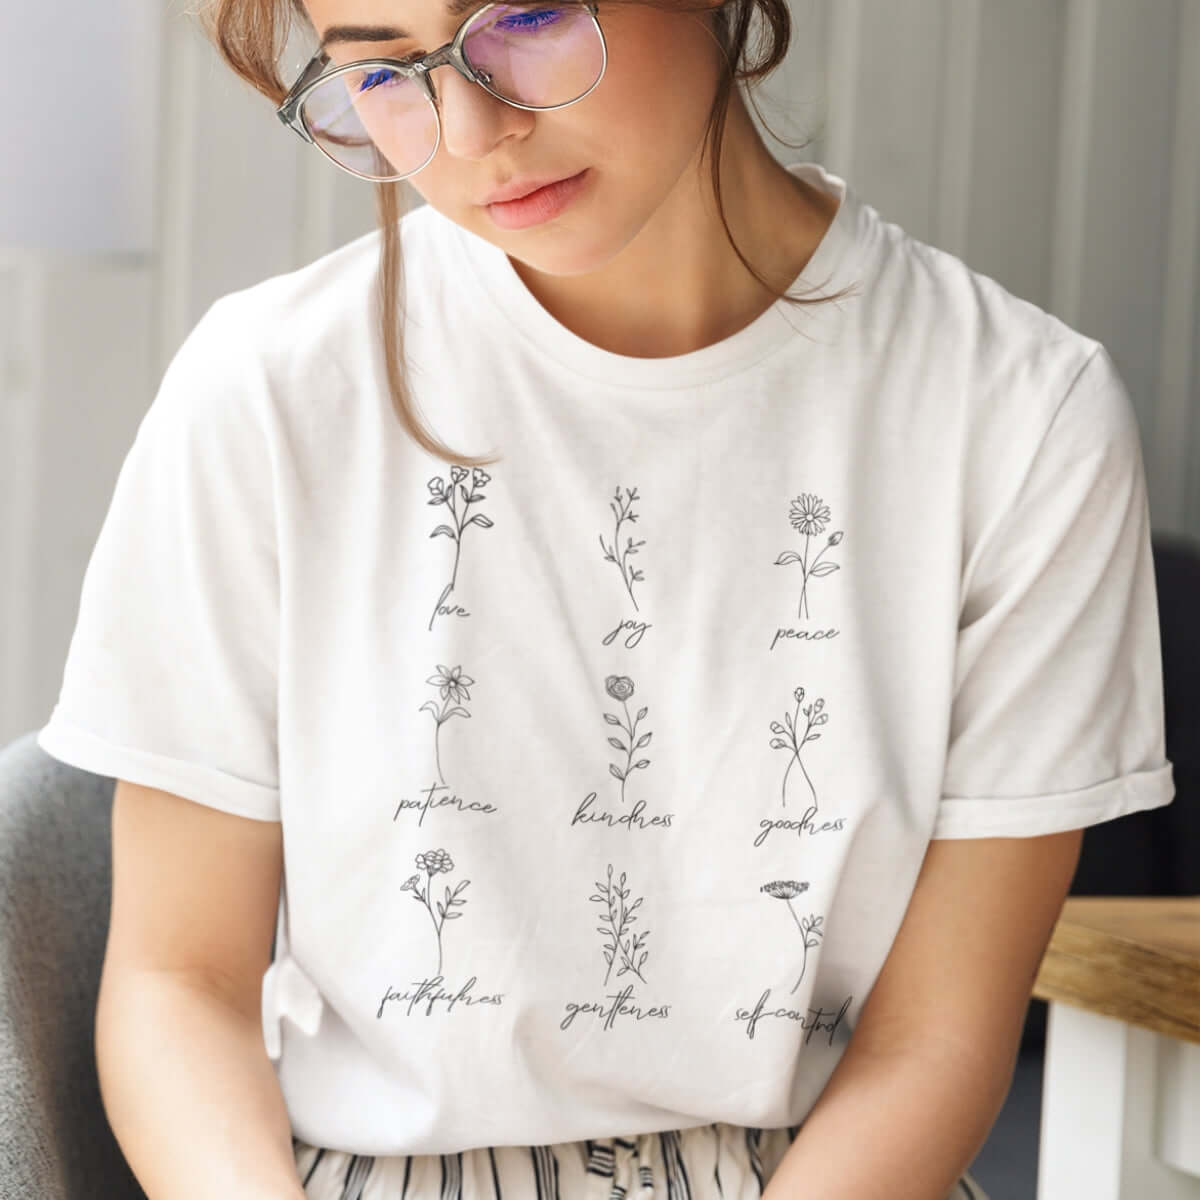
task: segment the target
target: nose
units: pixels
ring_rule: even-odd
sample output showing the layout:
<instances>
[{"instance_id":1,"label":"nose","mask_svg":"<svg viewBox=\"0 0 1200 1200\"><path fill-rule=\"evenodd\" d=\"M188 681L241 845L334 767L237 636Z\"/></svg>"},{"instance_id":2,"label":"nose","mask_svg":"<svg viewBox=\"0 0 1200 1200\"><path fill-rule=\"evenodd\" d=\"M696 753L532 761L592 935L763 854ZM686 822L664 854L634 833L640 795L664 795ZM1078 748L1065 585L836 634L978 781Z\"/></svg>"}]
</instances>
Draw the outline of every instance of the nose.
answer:
<instances>
[{"instance_id":1,"label":"nose","mask_svg":"<svg viewBox=\"0 0 1200 1200\"><path fill-rule=\"evenodd\" d=\"M475 160L483 159L505 138L526 136L533 128L535 113L507 104L473 81L465 78L447 63L448 69L441 71L434 82L441 121L441 140L446 152L457 158Z\"/></svg>"}]
</instances>

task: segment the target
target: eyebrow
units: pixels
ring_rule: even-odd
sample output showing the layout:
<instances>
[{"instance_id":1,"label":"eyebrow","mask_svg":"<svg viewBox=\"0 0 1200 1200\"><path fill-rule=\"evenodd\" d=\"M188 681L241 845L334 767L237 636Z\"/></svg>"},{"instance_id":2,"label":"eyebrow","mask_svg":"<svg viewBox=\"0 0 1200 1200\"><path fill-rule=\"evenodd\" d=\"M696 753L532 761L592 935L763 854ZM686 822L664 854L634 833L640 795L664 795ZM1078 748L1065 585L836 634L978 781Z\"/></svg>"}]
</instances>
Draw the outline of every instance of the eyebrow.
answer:
<instances>
[{"instance_id":1,"label":"eyebrow","mask_svg":"<svg viewBox=\"0 0 1200 1200\"><path fill-rule=\"evenodd\" d=\"M404 28L393 26L343 25L336 25L328 28L324 34L319 45L320 49L338 43L376 42L386 42L410 38L415 36ZM445 9L450 16L463 16L481 6L479 0L446 0Z\"/></svg>"}]
</instances>

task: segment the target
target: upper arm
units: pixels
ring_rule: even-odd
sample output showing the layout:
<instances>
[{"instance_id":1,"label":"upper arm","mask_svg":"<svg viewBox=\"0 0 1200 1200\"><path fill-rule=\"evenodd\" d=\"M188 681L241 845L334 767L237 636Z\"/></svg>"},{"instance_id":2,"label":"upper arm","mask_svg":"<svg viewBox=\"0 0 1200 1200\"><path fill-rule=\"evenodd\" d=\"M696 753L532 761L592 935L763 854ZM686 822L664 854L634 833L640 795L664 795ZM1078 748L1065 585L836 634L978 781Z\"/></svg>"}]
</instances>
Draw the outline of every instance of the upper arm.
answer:
<instances>
[{"instance_id":1,"label":"upper arm","mask_svg":"<svg viewBox=\"0 0 1200 1200\"><path fill-rule=\"evenodd\" d=\"M1082 843L1082 828L1035 837L932 839L899 932L860 1017L854 1038L890 1048L935 1041L993 1061L999 1054L1009 1067L1016 1053L1034 979L1072 883Z\"/></svg>"},{"instance_id":2,"label":"upper arm","mask_svg":"<svg viewBox=\"0 0 1200 1200\"><path fill-rule=\"evenodd\" d=\"M187 975L216 987L247 1014L260 1012L262 975L268 967L282 872L282 827L280 822L243 818L171 793L117 779L112 814L112 906L104 969L156 970Z\"/></svg>"}]
</instances>

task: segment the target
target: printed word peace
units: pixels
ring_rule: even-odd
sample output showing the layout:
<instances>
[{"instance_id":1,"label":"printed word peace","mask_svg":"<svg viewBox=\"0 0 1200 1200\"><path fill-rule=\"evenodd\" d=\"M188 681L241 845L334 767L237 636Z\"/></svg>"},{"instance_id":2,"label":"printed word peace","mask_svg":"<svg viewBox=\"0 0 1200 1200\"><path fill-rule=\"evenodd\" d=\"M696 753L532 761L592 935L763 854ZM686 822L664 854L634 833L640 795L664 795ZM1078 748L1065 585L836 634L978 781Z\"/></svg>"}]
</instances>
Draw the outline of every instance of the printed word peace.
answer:
<instances>
[{"instance_id":1,"label":"printed word peace","mask_svg":"<svg viewBox=\"0 0 1200 1200\"><path fill-rule=\"evenodd\" d=\"M418 825L422 825L426 812L433 808L440 808L448 805L456 808L460 811L475 811L485 813L494 813L498 811L497 807L485 802L465 801L456 795L446 795L435 799L433 793L439 790L445 790L447 785L435 784L421 793L426 798L422 800L410 800L406 798L401 798L393 817L394 822L404 810L421 810Z\"/></svg>"},{"instance_id":2,"label":"printed word peace","mask_svg":"<svg viewBox=\"0 0 1200 1200\"><path fill-rule=\"evenodd\" d=\"M639 829L656 826L670 827L674 814L669 813L643 820L641 814L648 808L645 800L638 800L629 812L618 816L609 812L599 813L588 812L597 799L597 793L592 791L578 807L571 821L572 826L578 823L604 822L611 826L626 824L631 831L636 823Z\"/></svg>"},{"instance_id":3,"label":"printed word peace","mask_svg":"<svg viewBox=\"0 0 1200 1200\"><path fill-rule=\"evenodd\" d=\"M752 844L757 847L763 844L770 832L776 830L795 831L798 836L813 835L828 831L841 831L844 827L846 818L842 817L816 825L813 820L817 810L816 805L810 805L800 820L776 820L764 819L759 822L759 826L762 831Z\"/></svg>"},{"instance_id":4,"label":"printed word peace","mask_svg":"<svg viewBox=\"0 0 1200 1200\"><path fill-rule=\"evenodd\" d=\"M669 1004L644 1010L628 1001L633 992L633 985L628 985L619 994L607 998L613 1001L611 1006L606 1007L603 1003L566 1003L566 1015L560 1024L560 1029L567 1029L577 1015L593 1013L602 1018L604 1030L611 1028L618 1015L633 1015L638 1021L649 1018L669 1018Z\"/></svg>"},{"instance_id":5,"label":"printed word peace","mask_svg":"<svg viewBox=\"0 0 1200 1200\"><path fill-rule=\"evenodd\" d=\"M818 1029L829 1032L829 1044L833 1045L833 1035L844 1016L853 998L849 995L835 1015L833 1010L807 1008L807 1012L813 1015L810 1021L800 1011L782 1008L767 1012L765 1007L770 993L770 988L762 993L752 1013L742 1008L736 1010L735 1021L747 1021L747 1038L754 1039L757 1021L765 1017L778 1017L799 1022L802 1028L807 1030L804 1040L806 1045Z\"/></svg>"},{"instance_id":6,"label":"printed word peace","mask_svg":"<svg viewBox=\"0 0 1200 1200\"><path fill-rule=\"evenodd\" d=\"M466 1007L476 1004L488 1004L501 1005L504 994L498 994L473 997L468 994L476 982L476 977L472 976L456 994L443 990L444 978L440 975L430 979L426 979L414 984L415 992L397 992L388 986L377 1011L377 1019L381 1019L388 1001L403 1000L410 1001L405 1015L411 1015L414 1005L429 1002L424 1015L431 1015L435 1003L447 1002L446 1012L452 1011L455 1005L461 1002Z\"/></svg>"},{"instance_id":7,"label":"printed word peace","mask_svg":"<svg viewBox=\"0 0 1200 1200\"><path fill-rule=\"evenodd\" d=\"M446 605L443 603L452 588L453 584L447 584L440 596L435 611L435 616L455 616L466 617L471 615L469 611L457 605Z\"/></svg>"},{"instance_id":8,"label":"printed word peace","mask_svg":"<svg viewBox=\"0 0 1200 1200\"><path fill-rule=\"evenodd\" d=\"M814 630L802 630L781 627L777 629L769 649L774 650L778 642L782 639L796 639L810 641L817 641L830 640L839 636L840 631L836 629Z\"/></svg>"},{"instance_id":9,"label":"printed word peace","mask_svg":"<svg viewBox=\"0 0 1200 1200\"><path fill-rule=\"evenodd\" d=\"M634 648L639 644L646 630L650 628L651 624L627 619L621 621L619 625L603 638L602 644L606 646L610 645L622 631L627 629L631 631L629 636L625 639L624 644L626 648Z\"/></svg>"}]
</instances>

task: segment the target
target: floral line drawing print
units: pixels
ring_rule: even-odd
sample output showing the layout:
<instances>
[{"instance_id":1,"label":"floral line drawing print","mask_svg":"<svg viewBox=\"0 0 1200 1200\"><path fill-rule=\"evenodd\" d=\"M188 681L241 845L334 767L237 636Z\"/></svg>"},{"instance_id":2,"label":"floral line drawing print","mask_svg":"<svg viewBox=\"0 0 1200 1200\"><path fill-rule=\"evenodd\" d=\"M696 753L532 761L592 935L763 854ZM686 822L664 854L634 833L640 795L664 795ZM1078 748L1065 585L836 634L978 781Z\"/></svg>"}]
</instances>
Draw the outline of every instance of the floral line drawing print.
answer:
<instances>
[{"instance_id":1,"label":"floral line drawing print","mask_svg":"<svg viewBox=\"0 0 1200 1200\"><path fill-rule=\"evenodd\" d=\"M453 890L446 888L445 899L436 902L437 916L430 902L432 891L432 882L435 875L452 871L454 864L449 854L444 849L434 849L415 855L415 862L419 869L427 873L426 887L422 888L420 874L413 874L401 887L401 891L412 891L414 899L424 904L431 917L438 943L438 961L436 975L442 975L442 927L447 920L460 918L463 914L449 910L453 907L465 905L466 901L459 898L459 893L469 884L469 880L461 880Z\"/></svg>"},{"instance_id":2,"label":"floral line drawing print","mask_svg":"<svg viewBox=\"0 0 1200 1200\"><path fill-rule=\"evenodd\" d=\"M772 734L777 735L770 742L771 748L790 750L789 762L782 781L781 792L782 803L786 808L786 783L793 765L798 763L812 793L813 805L818 804L815 788L801 759L800 752L803 746L820 738L820 732L811 732L815 727L827 724L828 714L822 711L824 707L824 698L819 699L803 709L807 724L802 735L798 732L798 719L806 693L804 687L798 687L793 694L796 702L796 714L784 714L784 725L773 721L770 727Z\"/></svg>"},{"instance_id":3,"label":"floral line drawing print","mask_svg":"<svg viewBox=\"0 0 1200 1200\"><path fill-rule=\"evenodd\" d=\"M617 883L613 883L613 867L610 863L607 868L607 883L595 883L599 890L588 899L604 906L606 923L597 927L597 931L611 940L604 944L604 955L608 968L604 979L607 986L615 960L619 955L621 964L616 977L632 972L645 983L641 969L649 953L643 946L650 931L644 930L632 937L630 927L637 918L635 913L644 900L640 897L630 905L626 904L631 890L626 885L626 873L622 872Z\"/></svg>"},{"instance_id":4,"label":"floral line drawing print","mask_svg":"<svg viewBox=\"0 0 1200 1200\"><path fill-rule=\"evenodd\" d=\"M651 760L644 758L634 761L634 754L649 744L653 734L647 732L639 738L636 733L638 724L646 717L648 710L645 706L639 709L636 718L631 718L627 702L634 692L636 686L629 677L612 675L606 678L606 691L609 696L621 702L624 710L624 723L616 714L604 713L604 719L609 725L616 726L629 738L628 745L616 736L609 736L608 741L611 746L627 755L624 768L612 763L608 764L610 773L621 782L621 802L625 802L625 782L633 770L647 768Z\"/></svg>"},{"instance_id":5,"label":"floral line drawing print","mask_svg":"<svg viewBox=\"0 0 1200 1200\"><path fill-rule=\"evenodd\" d=\"M811 538L823 534L831 515L829 508L817 495L806 493L792 500L789 512L789 520L793 527L805 537L805 546L803 554L792 551L781 553L774 565L789 565L797 563L801 564L803 581L797 616L803 619L809 617L807 591L810 578L822 578L840 569L837 563L819 561L828 550L839 545L843 538L844 531L837 531L831 534L824 547L810 563L809 554Z\"/></svg>"},{"instance_id":6,"label":"floral line drawing print","mask_svg":"<svg viewBox=\"0 0 1200 1200\"><path fill-rule=\"evenodd\" d=\"M447 720L455 716L470 718L471 713L461 706L461 701L470 699L468 687L474 685L475 679L462 674L462 666L450 668L438 664L437 673L426 680L428 684L436 686L439 690L442 702L441 708L435 700L427 700L418 711L429 711L435 721L435 756L440 784L446 784L440 758L440 728Z\"/></svg>"},{"instance_id":7,"label":"floral line drawing print","mask_svg":"<svg viewBox=\"0 0 1200 1200\"><path fill-rule=\"evenodd\" d=\"M455 556L451 579L439 597L428 627L431 631L439 609L456 584L465 530L472 525L490 529L495 523L481 512L468 517L470 506L486 498L481 489L490 482L491 476L477 467L470 472L465 468L456 465L451 467L451 479L449 487L440 475L429 480L428 489L432 495L427 504L435 506L445 504L449 509L453 524L439 524L429 535L431 539L444 534L455 542ZM470 491L464 482L469 473L471 477ZM460 498L462 504L461 511L456 503Z\"/></svg>"},{"instance_id":8,"label":"floral line drawing print","mask_svg":"<svg viewBox=\"0 0 1200 1200\"><path fill-rule=\"evenodd\" d=\"M804 977L807 964L808 952L819 944L824 932L823 925L823 916L814 914L802 919L796 913L790 901L808 889L809 883L790 880L768 882L759 890L775 898L785 900L802 936L804 948L804 956L800 975L790 994L794 994Z\"/></svg>"},{"instance_id":9,"label":"floral line drawing print","mask_svg":"<svg viewBox=\"0 0 1200 1200\"><path fill-rule=\"evenodd\" d=\"M636 610L640 611L633 590L633 584L644 579L642 571L627 563L628 558L637 554L646 543L644 539L637 541L627 534L625 550L619 550L622 523L627 521L631 524L637 522L637 514L632 511L632 504L640 498L636 488L626 490L626 496L623 501L619 484L609 505L614 515L616 522L612 546L606 545L603 535L598 535L605 560L617 565L628 593Z\"/></svg>"}]
</instances>

